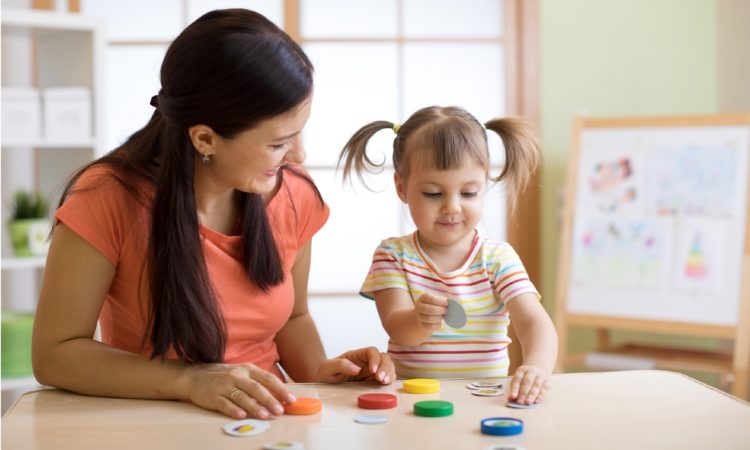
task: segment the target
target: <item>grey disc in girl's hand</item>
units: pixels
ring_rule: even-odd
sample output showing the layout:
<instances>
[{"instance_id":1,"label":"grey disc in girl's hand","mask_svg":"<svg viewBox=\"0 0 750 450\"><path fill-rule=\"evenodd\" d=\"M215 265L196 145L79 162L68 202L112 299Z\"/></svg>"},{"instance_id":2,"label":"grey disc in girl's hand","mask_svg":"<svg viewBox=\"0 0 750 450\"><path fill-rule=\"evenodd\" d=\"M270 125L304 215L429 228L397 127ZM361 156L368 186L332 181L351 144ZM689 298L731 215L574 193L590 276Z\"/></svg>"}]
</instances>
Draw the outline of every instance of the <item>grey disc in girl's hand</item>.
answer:
<instances>
[{"instance_id":1,"label":"grey disc in girl's hand","mask_svg":"<svg viewBox=\"0 0 750 450\"><path fill-rule=\"evenodd\" d=\"M464 327L467 321L467 316L465 311L461 305L456 301L452 299L448 299L448 308L444 318L446 324L453 328L460 328Z\"/></svg>"}]
</instances>

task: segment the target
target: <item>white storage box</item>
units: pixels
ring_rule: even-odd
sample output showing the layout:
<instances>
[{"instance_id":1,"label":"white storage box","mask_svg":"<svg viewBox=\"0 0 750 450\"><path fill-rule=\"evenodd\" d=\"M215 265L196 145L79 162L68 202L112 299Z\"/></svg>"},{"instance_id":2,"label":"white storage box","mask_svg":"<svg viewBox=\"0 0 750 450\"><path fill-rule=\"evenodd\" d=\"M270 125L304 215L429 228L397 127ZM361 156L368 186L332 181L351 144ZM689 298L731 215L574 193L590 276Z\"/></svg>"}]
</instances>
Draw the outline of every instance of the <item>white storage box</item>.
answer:
<instances>
[{"instance_id":1,"label":"white storage box","mask_svg":"<svg viewBox=\"0 0 750 450\"><path fill-rule=\"evenodd\" d=\"M9 144L18 143L34 143L39 140L41 133L40 95L37 89L30 87L9 87L3 86L0 91L1 95L1 135L3 143Z\"/></svg>"},{"instance_id":2,"label":"white storage box","mask_svg":"<svg viewBox=\"0 0 750 450\"><path fill-rule=\"evenodd\" d=\"M43 135L46 139L55 140L82 140L91 138L91 94L89 89L85 87L56 87L43 89L44 129Z\"/></svg>"}]
</instances>

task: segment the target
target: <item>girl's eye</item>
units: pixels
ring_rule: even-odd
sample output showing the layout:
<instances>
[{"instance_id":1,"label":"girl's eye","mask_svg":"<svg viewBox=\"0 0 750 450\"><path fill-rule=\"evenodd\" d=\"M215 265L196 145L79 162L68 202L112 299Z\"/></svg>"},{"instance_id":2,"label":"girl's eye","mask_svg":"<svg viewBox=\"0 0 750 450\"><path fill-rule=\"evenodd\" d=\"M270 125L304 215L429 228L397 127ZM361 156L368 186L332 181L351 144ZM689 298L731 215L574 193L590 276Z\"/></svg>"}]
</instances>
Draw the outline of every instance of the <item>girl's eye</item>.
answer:
<instances>
[{"instance_id":1,"label":"girl's eye","mask_svg":"<svg viewBox=\"0 0 750 450\"><path fill-rule=\"evenodd\" d=\"M477 196L478 194L478 192L463 192L461 195L466 198L472 198Z\"/></svg>"},{"instance_id":2,"label":"girl's eye","mask_svg":"<svg viewBox=\"0 0 750 450\"><path fill-rule=\"evenodd\" d=\"M441 196L441 193L437 192L423 192L423 195L427 198L433 199L438 198Z\"/></svg>"}]
</instances>

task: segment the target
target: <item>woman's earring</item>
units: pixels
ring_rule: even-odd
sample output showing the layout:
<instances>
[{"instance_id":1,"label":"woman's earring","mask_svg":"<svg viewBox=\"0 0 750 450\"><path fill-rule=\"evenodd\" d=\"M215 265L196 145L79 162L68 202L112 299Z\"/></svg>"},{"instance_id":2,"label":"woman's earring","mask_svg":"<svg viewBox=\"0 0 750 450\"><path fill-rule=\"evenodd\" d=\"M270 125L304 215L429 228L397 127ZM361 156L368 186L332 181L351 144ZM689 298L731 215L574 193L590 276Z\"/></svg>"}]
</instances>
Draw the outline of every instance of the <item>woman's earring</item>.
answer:
<instances>
[{"instance_id":1,"label":"woman's earring","mask_svg":"<svg viewBox=\"0 0 750 450\"><path fill-rule=\"evenodd\" d=\"M210 163L210 155L206 153L202 155L202 160L201 160L203 164L207 164Z\"/></svg>"}]
</instances>

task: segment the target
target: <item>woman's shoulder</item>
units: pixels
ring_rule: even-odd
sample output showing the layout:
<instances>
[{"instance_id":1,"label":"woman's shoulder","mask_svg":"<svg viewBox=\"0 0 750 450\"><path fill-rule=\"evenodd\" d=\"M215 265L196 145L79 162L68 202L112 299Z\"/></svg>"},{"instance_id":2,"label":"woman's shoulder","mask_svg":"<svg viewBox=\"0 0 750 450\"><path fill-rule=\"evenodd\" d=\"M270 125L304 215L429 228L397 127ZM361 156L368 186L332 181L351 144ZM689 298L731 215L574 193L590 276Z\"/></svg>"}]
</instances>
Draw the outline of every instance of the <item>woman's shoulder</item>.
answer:
<instances>
[{"instance_id":1,"label":"woman's shoulder","mask_svg":"<svg viewBox=\"0 0 750 450\"><path fill-rule=\"evenodd\" d=\"M92 165L81 172L73 184L66 198L66 204L70 200L76 199L77 203L94 201L99 203L103 202L107 204L113 203L117 205L128 204L127 208L133 207L137 204L144 207L152 196L153 191L144 181L128 175L108 164L102 163Z\"/></svg>"},{"instance_id":2,"label":"woman's shoulder","mask_svg":"<svg viewBox=\"0 0 750 450\"><path fill-rule=\"evenodd\" d=\"M302 166L289 164L287 168L284 169L282 180L282 188L288 190L294 199L305 198L305 199L315 197L322 199L321 195L313 179L307 171Z\"/></svg>"},{"instance_id":3,"label":"woman's shoulder","mask_svg":"<svg viewBox=\"0 0 750 450\"><path fill-rule=\"evenodd\" d=\"M325 223L328 219L330 212L314 182L307 172L299 166L291 165L283 170L281 186L268 206L269 216L276 227L280 230L284 230L297 236L297 241L300 246L308 241Z\"/></svg>"},{"instance_id":4,"label":"woman's shoulder","mask_svg":"<svg viewBox=\"0 0 750 450\"><path fill-rule=\"evenodd\" d=\"M113 181L116 181L116 173L113 167L106 164L95 164L85 169L81 172L73 186L74 189L88 188L92 188L102 184L106 185Z\"/></svg>"}]
</instances>

